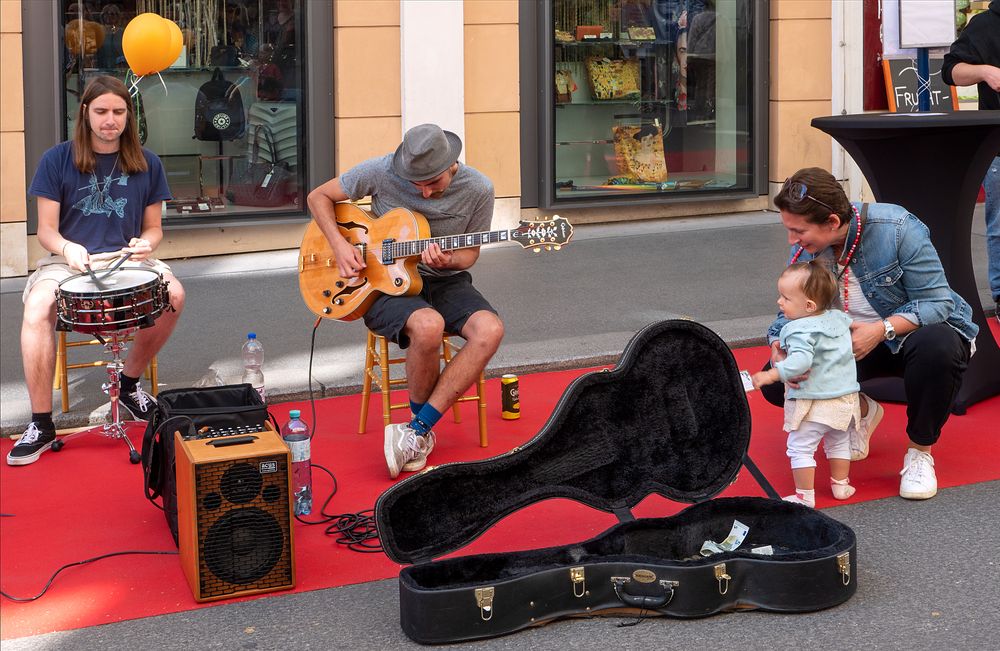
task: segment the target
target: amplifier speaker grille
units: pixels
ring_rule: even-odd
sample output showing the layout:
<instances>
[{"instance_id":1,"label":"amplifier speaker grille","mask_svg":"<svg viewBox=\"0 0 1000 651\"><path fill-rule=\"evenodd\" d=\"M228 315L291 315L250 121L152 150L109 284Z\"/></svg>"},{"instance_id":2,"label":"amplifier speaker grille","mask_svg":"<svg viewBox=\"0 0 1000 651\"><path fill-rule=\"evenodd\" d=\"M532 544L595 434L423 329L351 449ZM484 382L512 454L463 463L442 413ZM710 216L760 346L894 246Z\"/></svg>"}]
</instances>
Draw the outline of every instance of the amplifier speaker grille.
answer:
<instances>
[{"instance_id":1,"label":"amplifier speaker grille","mask_svg":"<svg viewBox=\"0 0 1000 651\"><path fill-rule=\"evenodd\" d=\"M200 461L189 458L196 455L205 444L203 440L179 441L178 445L193 449L194 455L178 455L178 507L181 561L198 601L203 601L294 587L294 567L292 543L292 520L289 495L289 460L287 451L278 437L278 453L264 454L254 448L258 443L220 448L212 452L217 458L221 449L231 458ZM184 486L185 477L193 480L193 487Z\"/></svg>"}]
</instances>

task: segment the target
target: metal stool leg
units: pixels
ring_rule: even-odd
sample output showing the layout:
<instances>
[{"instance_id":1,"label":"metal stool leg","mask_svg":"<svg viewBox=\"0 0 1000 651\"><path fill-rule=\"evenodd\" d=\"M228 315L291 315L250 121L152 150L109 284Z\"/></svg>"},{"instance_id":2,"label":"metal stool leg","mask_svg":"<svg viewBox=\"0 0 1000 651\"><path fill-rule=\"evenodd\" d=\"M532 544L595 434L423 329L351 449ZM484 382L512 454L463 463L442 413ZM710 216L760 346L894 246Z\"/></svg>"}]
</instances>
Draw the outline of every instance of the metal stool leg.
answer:
<instances>
[{"instance_id":1,"label":"metal stool leg","mask_svg":"<svg viewBox=\"0 0 1000 651\"><path fill-rule=\"evenodd\" d=\"M99 334L95 336L102 341L105 347L112 355L112 360L107 364L108 382L102 386L110 398L111 410L111 422L100 426L78 431L64 436L53 443L52 451L60 451L68 439L84 434L93 433L100 433L110 438L119 438L124 440L130 451L129 459L132 464L139 464L140 456L127 436L120 416L119 393L119 381L122 368L121 354L126 350L125 340L134 329L107 333L107 341Z\"/></svg>"}]
</instances>

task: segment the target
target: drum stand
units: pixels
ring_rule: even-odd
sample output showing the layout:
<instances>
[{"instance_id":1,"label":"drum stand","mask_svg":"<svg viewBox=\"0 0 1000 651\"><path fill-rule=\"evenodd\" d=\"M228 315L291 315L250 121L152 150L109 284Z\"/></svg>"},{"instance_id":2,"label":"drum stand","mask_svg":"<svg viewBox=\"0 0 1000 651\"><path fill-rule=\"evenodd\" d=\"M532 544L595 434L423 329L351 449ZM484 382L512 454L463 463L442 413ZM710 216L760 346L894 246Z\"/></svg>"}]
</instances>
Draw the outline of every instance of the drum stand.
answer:
<instances>
[{"instance_id":1,"label":"drum stand","mask_svg":"<svg viewBox=\"0 0 1000 651\"><path fill-rule=\"evenodd\" d=\"M106 350L112 354L112 360L107 364L108 382L102 385L103 391L109 395L111 407L111 422L77 431L64 436L53 443L52 450L59 451L68 439L82 434L98 433L111 438L123 439L129 448L129 459L132 464L139 464L140 456L127 436L123 422L120 416L119 394L120 390L119 386L120 376L123 366L121 355L126 349L126 339L138 329L133 327L104 333L94 333L94 336L102 342Z\"/></svg>"}]
</instances>

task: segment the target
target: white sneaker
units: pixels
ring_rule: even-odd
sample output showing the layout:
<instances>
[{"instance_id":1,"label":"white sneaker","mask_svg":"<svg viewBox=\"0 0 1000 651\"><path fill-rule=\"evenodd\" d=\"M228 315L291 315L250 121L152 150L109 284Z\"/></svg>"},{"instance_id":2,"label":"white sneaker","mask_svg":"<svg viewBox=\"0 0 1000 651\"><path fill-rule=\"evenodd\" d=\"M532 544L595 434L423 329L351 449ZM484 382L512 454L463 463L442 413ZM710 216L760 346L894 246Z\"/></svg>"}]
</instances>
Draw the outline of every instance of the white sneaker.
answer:
<instances>
[{"instance_id":1,"label":"white sneaker","mask_svg":"<svg viewBox=\"0 0 1000 651\"><path fill-rule=\"evenodd\" d=\"M436 442L436 437L435 432L431 431L423 437L417 437L418 441L422 438L424 443L423 447L416 457L402 466L402 471L407 472L416 472L422 470L426 465L428 456L432 451Z\"/></svg>"},{"instance_id":2,"label":"white sneaker","mask_svg":"<svg viewBox=\"0 0 1000 651\"><path fill-rule=\"evenodd\" d=\"M904 466L900 473L901 477L899 496L908 499L919 500L928 499L936 495L937 489L937 483L933 457L929 452L925 452L914 448L909 448L904 458Z\"/></svg>"},{"instance_id":3,"label":"white sneaker","mask_svg":"<svg viewBox=\"0 0 1000 651\"><path fill-rule=\"evenodd\" d=\"M865 459L869 454L869 443L871 437L884 415L884 408L862 392L859 397L868 403L868 415L860 419L860 423L852 424L848 429L849 443L851 451L851 461L857 461Z\"/></svg>"},{"instance_id":4,"label":"white sneaker","mask_svg":"<svg viewBox=\"0 0 1000 651\"><path fill-rule=\"evenodd\" d=\"M407 424L389 424L384 431L384 452L390 477L395 479L407 463L417 460L422 455L426 464L426 453L427 441L426 437L417 436L416 432Z\"/></svg>"}]
</instances>

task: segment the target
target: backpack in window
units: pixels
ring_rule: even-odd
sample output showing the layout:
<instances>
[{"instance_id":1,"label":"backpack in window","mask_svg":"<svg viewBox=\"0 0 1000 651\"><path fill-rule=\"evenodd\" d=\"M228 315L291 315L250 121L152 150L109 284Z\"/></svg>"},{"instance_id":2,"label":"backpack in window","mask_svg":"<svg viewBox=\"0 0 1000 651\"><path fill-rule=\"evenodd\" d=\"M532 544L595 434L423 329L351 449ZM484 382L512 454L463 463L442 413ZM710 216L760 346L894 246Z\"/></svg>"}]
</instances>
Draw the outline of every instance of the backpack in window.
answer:
<instances>
[{"instance_id":1,"label":"backpack in window","mask_svg":"<svg viewBox=\"0 0 1000 651\"><path fill-rule=\"evenodd\" d=\"M241 137L245 130L246 118L241 93L236 85L225 79L220 68L216 67L212 77L199 88L196 100L194 120L194 139L208 141L229 141Z\"/></svg>"}]
</instances>

